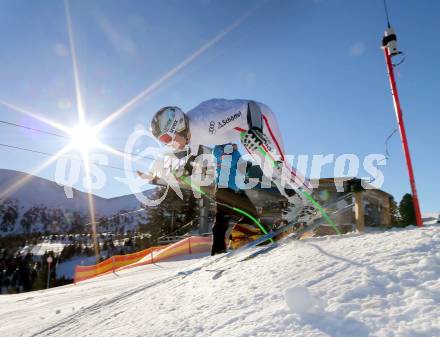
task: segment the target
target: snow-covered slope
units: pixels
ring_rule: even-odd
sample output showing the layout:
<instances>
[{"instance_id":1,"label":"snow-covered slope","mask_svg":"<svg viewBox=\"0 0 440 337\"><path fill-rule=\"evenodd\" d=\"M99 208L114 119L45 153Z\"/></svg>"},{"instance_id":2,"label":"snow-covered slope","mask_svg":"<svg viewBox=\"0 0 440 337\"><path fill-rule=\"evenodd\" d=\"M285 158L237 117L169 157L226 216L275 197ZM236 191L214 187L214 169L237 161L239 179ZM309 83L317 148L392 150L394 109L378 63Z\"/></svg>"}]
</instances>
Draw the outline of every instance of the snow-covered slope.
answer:
<instances>
[{"instance_id":1,"label":"snow-covered slope","mask_svg":"<svg viewBox=\"0 0 440 337\"><path fill-rule=\"evenodd\" d=\"M5 336L257 336L409 336L440 336L440 316L438 312L440 301L440 225L420 229L414 228L364 234L286 242L280 247L250 260L235 264L227 258L186 276L179 275L177 271L188 270L209 261L211 257L199 260L170 262L139 267L104 276L82 283L39 292L0 296L0 335Z\"/></svg>"},{"instance_id":2,"label":"snow-covered slope","mask_svg":"<svg viewBox=\"0 0 440 337\"><path fill-rule=\"evenodd\" d=\"M66 197L63 187L52 181L42 178L33 175L29 180L8 196L8 198L20 200L22 206L27 207L35 205L43 205L50 208L59 208L63 210L75 211L83 213L88 211L88 197L86 193L73 189L73 198L70 199ZM100 215L107 216L114 214L115 207L128 210L134 209L139 206L139 202L134 195L130 195L108 199L102 198L95 195L94 200L97 209ZM0 191L5 190L16 182L29 176L28 174L16 171L0 169Z\"/></svg>"},{"instance_id":3,"label":"snow-covered slope","mask_svg":"<svg viewBox=\"0 0 440 337\"><path fill-rule=\"evenodd\" d=\"M13 190L7 197L7 200L1 200L0 203L4 205L2 210L0 207L0 234L17 233L24 231L46 231L48 227L41 224L42 220L36 218L45 218L46 223L60 222L70 215L76 213L78 217L84 217L76 222L85 223L89 214L88 197L86 193L73 189L73 198L67 198L64 191L64 187L52 181L20 172L10 170L0 169L0 193L9 189L9 187L19 181L26 179L26 183ZM107 199L94 195L93 198L95 206L97 218L102 217L109 217L123 211L129 211L141 208L140 204L134 195L129 195ZM13 218L16 211L15 221L6 222L2 221L4 214L7 210ZM21 225L22 221L32 223L27 226ZM61 227L67 229L68 225L64 223ZM54 219L46 219L51 216ZM23 218L28 211L27 217Z\"/></svg>"},{"instance_id":4,"label":"snow-covered slope","mask_svg":"<svg viewBox=\"0 0 440 337\"><path fill-rule=\"evenodd\" d=\"M430 213L426 213L422 214L423 222L424 224L429 225L433 225L439 223L440 223L440 212L428 212Z\"/></svg>"}]
</instances>

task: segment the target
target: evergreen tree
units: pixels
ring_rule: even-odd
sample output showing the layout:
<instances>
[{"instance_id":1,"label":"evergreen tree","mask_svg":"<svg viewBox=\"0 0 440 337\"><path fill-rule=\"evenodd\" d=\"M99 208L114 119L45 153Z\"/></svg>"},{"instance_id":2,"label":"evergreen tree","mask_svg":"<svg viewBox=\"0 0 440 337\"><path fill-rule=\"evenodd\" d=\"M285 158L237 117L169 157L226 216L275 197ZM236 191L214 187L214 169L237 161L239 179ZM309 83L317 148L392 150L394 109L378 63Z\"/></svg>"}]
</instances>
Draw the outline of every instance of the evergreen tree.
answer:
<instances>
[{"instance_id":1,"label":"evergreen tree","mask_svg":"<svg viewBox=\"0 0 440 337\"><path fill-rule=\"evenodd\" d=\"M47 264L43 264L43 262L41 261L37 263L35 269L34 267L35 275L34 280L32 286L32 290L41 290L46 288L47 280L48 269L47 268Z\"/></svg>"},{"instance_id":2,"label":"evergreen tree","mask_svg":"<svg viewBox=\"0 0 440 337\"><path fill-rule=\"evenodd\" d=\"M401 218L401 226L404 226L413 225L416 223L415 214L412 196L411 194L407 193L402 198L399 205L399 211Z\"/></svg>"},{"instance_id":3,"label":"evergreen tree","mask_svg":"<svg viewBox=\"0 0 440 337\"><path fill-rule=\"evenodd\" d=\"M193 221L192 229L198 225L199 212L198 201L194 196L192 191L182 190L183 200L171 189L169 189L167 195L161 203L154 207L147 207L148 218L146 223L138 225L139 230L144 233L149 233L151 236L150 243L154 245L158 237L166 235L181 235L188 231L191 228L179 229L191 221ZM159 199L165 192L165 188L157 188L153 194L151 199Z\"/></svg>"},{"instance_id":4,"label":"evergreen tree","mask_svg":"<svg viewBox=\"0 0 440 337\"><path fill-rule=\"evenodd\" d=\"M390 202L390 208L391 222L390 227L395 227L400 225L401 224L401 220L399 212L399 209L397 204L393 197L391 197Z\"/></svg>"},{"instance_id":5,"label":"evergreen tree","mask_svg":"<svg viewBox=\"0 0 440 337\"><path fill-rule=\"evenodd\" d=\"M159 205L150 207L146 207L148 215L147 223L140 226L139 227L142 232L151 234L154 242L156 242L158 237L162 235L161 228L164 216L164 210L160 203ZM151 199L160 198L163 192L163 188L156 188L152 195Z\"/></svg>"},{"instance_id":6,"label":"evergreen tree","mask_svg":"<svg viewBox=\"0 0 440 337\"><path fill-rule=\"evenodd\" d=\"M149 214L149 225L152 231L151 234L160 236L169 234L175 231L183 221L183 216L184 201L171 189L169 189L167 194L163 201L158 205L154 207L150 207L148 210ZM157 188L153 195L153 198L160 198L165 192L165 188Z\"/></svg>"}]
</instances>

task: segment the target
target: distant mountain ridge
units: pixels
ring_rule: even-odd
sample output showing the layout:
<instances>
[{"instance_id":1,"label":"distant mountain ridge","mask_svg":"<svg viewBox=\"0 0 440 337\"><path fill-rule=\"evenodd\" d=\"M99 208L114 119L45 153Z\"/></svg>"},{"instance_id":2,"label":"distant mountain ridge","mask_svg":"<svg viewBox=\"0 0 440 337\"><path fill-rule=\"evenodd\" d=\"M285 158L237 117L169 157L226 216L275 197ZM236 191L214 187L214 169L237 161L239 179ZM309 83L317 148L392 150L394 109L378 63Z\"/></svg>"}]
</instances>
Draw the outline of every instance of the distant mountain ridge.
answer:
<instances>
[{"instance_id":1,"label":"distant mountain ridge","mask_svg":"<svg viewBox=\"0 0 440 337\"><path fill-rule=\"evenodd\" d=\"M68 232L74 230L81 231L81 226L89 221L88 194L73 188L73 198L69 199L65 196L64 187L52 181L17 171L0 169L0 193L6 190L17 181L27 178L27 182L15 190L4 199L0 199L0 235L28 232ZM133 211L141 208L141 204L134 195L121 196L108 199L93 195L96 218L108 218L123 212ZM130 229L137 224L121 223L120 218L118 222L119 230L126 230ZM106 226L108 230L112 230L111 226Z\"/></svg>"}]
</instances>

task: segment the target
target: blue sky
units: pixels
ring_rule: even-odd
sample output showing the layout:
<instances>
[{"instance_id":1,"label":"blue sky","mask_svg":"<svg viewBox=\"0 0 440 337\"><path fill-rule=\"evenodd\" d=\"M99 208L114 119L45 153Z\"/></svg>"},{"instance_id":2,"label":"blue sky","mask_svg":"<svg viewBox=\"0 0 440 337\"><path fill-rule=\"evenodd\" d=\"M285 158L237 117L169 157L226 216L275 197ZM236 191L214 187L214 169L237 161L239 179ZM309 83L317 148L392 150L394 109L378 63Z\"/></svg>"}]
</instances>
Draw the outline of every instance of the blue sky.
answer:
<instances>
[{"instance_id":1,"label":"blue sky","mask_svg":"<svg viewBox=\"0 0 440 337\"><path fill-rule=\"evenodd\" d=\"M370 153L384 153L384 139L397 127L380 42L386 24L381 0L361 1L347 0L189 1L178 0L158 1L71 0L70 5L82 92L88 121L93 124L103 119L157 80L243 16L249 14L242 22L206 51L164 83L120 118L115 120L102 131L101 140L114 147L123 148L126 140L137 124L147 124L155 110L165 105L178 105L186 111L204 100L215 97L256 99L269 105L277 115L288 152L292 154L331 154L354 153L361 158ZM74 81L64 5L62 1L3 0L0 4L0 29L1 53L0 100L19 106L68 126L77 124ZM439 210L438 179L440 137L438 130L440 116L434 104L440 88L438 59L440 46L436 41L440 26L437 15L440 5L437 1L405 1L389 0L391 20L398 34L399 46L407 55L407 59L397 70L397 76L421 203L422 211ZM402 194L410 190L399 137L395 134L389 145L391 157L383 171L385 176L384 189L400 200ZM65 146L66 140L0 125L0 142L53 153ZM0 167L28 172L47 159L41 155L0 148ZM107 184L97 194L108 197L129 193L127 187L114 179L123 173L106 168ZM54 129L1 105L0 114L2 120L34 126L50 131ZM38 174L51 180L54 176L55 164ZM122 161L112 155L109 164L122 167ZM332 168L328 167L323 175L332 176ZM74 187L85 190L79 181Z\"/></svg>"}]
</instances>

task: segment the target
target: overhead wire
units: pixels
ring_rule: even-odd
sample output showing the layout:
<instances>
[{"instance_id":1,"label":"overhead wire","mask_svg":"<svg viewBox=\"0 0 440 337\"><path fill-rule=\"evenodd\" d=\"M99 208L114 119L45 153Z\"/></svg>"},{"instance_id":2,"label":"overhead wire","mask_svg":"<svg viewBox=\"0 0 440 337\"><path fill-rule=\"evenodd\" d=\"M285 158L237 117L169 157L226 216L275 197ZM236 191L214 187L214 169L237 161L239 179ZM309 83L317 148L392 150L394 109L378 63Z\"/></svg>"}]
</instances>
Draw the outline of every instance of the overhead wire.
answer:
<instances>
[{"instance_id":1,"label":"overhead wire","mask_svg":"<svg viewBox=\"0 0 440 337\"><path fill-rule=\"evenodd\" d=\"M388 144L393 135L398 131L397 127L396 129L394 129L390 135L386 138L385 143L385 147L386 159L390 158L391 156L389 152Z\"/></svg>"},{"instance_id":2,"label":"overhead wire","mask_svg":"<svg viewBox=\"0 0 440 337\"><path fill-rule=\"evenodd\" d=\"M388 28L390 28L391 27L390 22L388 9L387 0L383 0L384 8L387 21Z\"/></svg>"},{"instance_id":3,"label":"overhead wire","mask_svg":"<svg viewBox=\"0 0 440 337\"><path fill-rule=\"evenodd\" d=\"M14 149L42 155L50 157L54 157L56 155L55 154L37 150L35 150L23 147L16 146L8 144L0 143L0 146L6 148ZM129 170L116 166L114 166L106 164L101 164L97 162L92 162L93 164L98 166L105 167L122 171L127 171L135 173L137 173L138 172L133 170ZM77 158L70 156L69 156L64 155L59 157L68 158L73 160L82 161L78 158Z\"/></svg>"},{"instance_id":4,"label":"overhead wire","mask_svg":"<svg viewBox=\"0 0 440 337\"><path fill-rule=\"evenodd\" d=\"M54 154L53 154L41 151L30 149L25 148L17 146L10 145L8 144L0 143L0 146L13 149L16 149L29 152L35 153L47 156L53 157L56 155Z\"/></svg>"},{"instance_id":5,"label":"overhead wire","mask_svg":"<svg viewBox=\"0 0 440 337\"><path fill-rule=\"evenodd\" d=\"M385 147L385 156L381 160L377 161L377 165L379 165L384 162L386 162L390 157L391 159L391 155L389 151L389 142L393 136L398 130L396 127L389 135L388 135L384 143ZM379 171L375 174L377 175L369 181L370 184L377 180L377 179L379 176L380 172Z\"/></svg>"},{"instance_id":6,"label":"overhead wire","mask_svg":"<svg viewBox=\"0 0 440 337\"><path fill-rule=\"evenodd\" d=\"M67 139L69 138L68 136L40 129L26 126L26 125L15 123L3 120L0 120L0 123L6 125L24 129L49 135L54 136L61 138ZM138 157L151 160L155 160L156 159L152 156L140 156L134 153L116 149L117 151L118 152L129 155L133 157ZM31 152L35 152L37 153L41 151L31 150ZM4 145L5 146L9 147L14 148L14 146Z\"/></svg>"},{"instance_id":7,"label":"overhead wire","mask_svg":"<svg viewBox=\"0 0 440 337\"><path fill-rule=\"evenodd\" d=\"M0 123L11 126L27 129L28 130L46 134L54 136L61 138L67 138L66 136L56 133L39 129L27 126L20 124L10 122L2 120L0 120Z\"/></svg>"}]
</instances>

